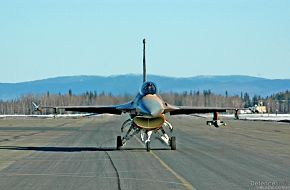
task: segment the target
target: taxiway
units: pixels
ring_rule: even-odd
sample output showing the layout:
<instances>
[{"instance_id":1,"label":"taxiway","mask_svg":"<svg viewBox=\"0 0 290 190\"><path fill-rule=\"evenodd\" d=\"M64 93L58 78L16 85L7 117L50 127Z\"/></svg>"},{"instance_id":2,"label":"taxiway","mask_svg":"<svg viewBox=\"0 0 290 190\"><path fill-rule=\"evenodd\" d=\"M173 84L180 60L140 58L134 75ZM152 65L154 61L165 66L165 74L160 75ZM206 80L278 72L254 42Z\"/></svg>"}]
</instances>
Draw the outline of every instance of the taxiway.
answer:
<instances>
[{"instance_id":1,"label":"taxiway","mask_svg":"<svg viewBox=\"0 0 290 190\"><path fill-rule=\"evenodd\" d=\"M0 119L0 186L2 190L67 189L191 189L257 189L264 185L274 185L267 182L275 182L279 185L290 188L290 125L286 123L281 123L253 121L237 121L233 120L227 121L228 125L220 128L205 125L207 119L188 116L181 116L171 117L170 120L174 127L173 133L177 140L177 150L173 151L152 135L151 152L146 152L143 144L136 138L132 138L120 151L116 150L116 136L121 134L120 126L126 118L121 116L110 116L104 115L75 119L65 118L51 119Z\"/></svg>"}]
</instances>

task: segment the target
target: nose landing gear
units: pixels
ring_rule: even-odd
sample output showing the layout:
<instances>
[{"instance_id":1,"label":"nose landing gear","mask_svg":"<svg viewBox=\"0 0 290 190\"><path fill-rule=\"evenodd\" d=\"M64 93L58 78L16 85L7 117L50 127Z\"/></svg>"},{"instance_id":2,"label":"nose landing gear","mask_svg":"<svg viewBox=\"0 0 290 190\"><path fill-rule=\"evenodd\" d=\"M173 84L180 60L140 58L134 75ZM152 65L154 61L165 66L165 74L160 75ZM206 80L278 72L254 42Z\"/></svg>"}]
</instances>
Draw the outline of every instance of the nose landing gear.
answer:
<instances>
[{"instance_id":1,"label":"nose landing gear","mask_svg":"<svg viewBox=\"0 0 290 190\"><path fill-rule=\"evenodd\" d=\"M174 136L173 135L170 139L170 144L171 150L176 150L176 137Z\"/></svg>"}]
</instances>

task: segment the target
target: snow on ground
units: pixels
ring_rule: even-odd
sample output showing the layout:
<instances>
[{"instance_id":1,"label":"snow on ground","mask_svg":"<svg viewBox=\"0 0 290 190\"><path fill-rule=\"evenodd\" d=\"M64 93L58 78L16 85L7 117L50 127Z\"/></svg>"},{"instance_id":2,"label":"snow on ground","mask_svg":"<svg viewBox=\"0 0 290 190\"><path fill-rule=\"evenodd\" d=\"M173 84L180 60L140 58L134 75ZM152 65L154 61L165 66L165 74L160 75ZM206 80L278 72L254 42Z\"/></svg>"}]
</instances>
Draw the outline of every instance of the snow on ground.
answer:
<instances>
[{"instance_id":1,"label":"snow on ground","mask_svg":"<svg viewBox=\"0 0 290 190\"><path fill-rule=\"evenodd\" d=\"M290 114L269 114L265 113L263 114L239 114L239 119L242 120L262 121L270 121L285 122L289 122L290 124ZM0 119L11 118L11 119L16 118L67 118L65 117L72 118L85 117L94 115L96 116L105 115L103 114L98 114L100 115L92 114L61 114L53 115L55 114L51 114L47 115L0 115ZM204 118L208 118L212 119L213 115L214 114L192 114L195 116ZM234 114L220 114L220 118L225 118L234 119ZM192 115L187 115L188 117L192 117ZM108 115L112 115L110 114L105 114Z\"/></svg>"},{"instance_id":2,"label":"snow on ground","mask_svg":"<svg viewBox=\"0 0 290 190\"><path fill-rule=\"evenodd\" d=\"M55 114L50 114L48 115L0 115L0 119L9 118L13 118L11 119L16 118L57 118L74 117L84 117L94 115L92 114L59 114L53 115Z\"/></svg>"},{"instance_id":3,"label":"snow on ground","mask_svg":"<svg viewBox=\"0 0 290 190\"><path fill-rule=\"evenodd\" d=\"M265 113L263 114L239 114L239 119L242 120L262 121L270 121L285 122L289 122L290 124L290 114L271 114ZM194 116L205 118L209 118L211 119L213 118L213 114L194 114ZM225 118L234 119L234 114L221 114L219 115L221 118Z\"/></svg>"},{"instance_id":4,"label":"snow on ground","mask_svg":"<svg viewBox=\"0 0 290 190\"><path fill-rule=\"evenodd\" d=\"M239 115L239 118L245 120L252 120L269 121L277 121L290 122L290 114L269 114L265 113L263 114L243 114Z\"/></svg>"}]
</instances>

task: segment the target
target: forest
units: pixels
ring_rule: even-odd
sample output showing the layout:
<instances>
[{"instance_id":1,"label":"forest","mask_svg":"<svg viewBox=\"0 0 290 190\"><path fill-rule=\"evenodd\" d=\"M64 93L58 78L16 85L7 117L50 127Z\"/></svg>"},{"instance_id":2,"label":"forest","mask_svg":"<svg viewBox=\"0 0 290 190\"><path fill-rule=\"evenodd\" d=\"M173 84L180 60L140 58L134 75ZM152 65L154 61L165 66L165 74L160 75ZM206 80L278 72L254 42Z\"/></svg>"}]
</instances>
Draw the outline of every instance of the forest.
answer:
<instances>
[{"instance_id":1,"label":"forest","mask_svg":"<svg viewBox=\"0 0 290 190\"><path fill-rule=\"evenodd\" d=\"M250 97L248 93L242 93L239 95L229 97L227 92L223 95L214 94L209 90L205 90L203 91L192 91L180 93L160 93L161 97L168 103L180 106L212 107L224 107L245 108L252 107L261 103L267 107L267 112L272 113L289 113L290 105L290 93L287 89L287 91L274 94L268 97L262 97L257 95ZM70 90L65 94L51 94L48 92L42 95L28 94L12 100L0 100L0 115L23 114L27 115L32 114L39 114L41 113L34 113L33 109L32 102L36 102L39 106L64 106L107 105L118 104L127 102L133 99L135 97L127 94L116 96L109 93L90 91L77 95L73 94L72 90ZM46 114L53 113L53 110L45 109L42 114Z\"/></svg>"}]
</instances>

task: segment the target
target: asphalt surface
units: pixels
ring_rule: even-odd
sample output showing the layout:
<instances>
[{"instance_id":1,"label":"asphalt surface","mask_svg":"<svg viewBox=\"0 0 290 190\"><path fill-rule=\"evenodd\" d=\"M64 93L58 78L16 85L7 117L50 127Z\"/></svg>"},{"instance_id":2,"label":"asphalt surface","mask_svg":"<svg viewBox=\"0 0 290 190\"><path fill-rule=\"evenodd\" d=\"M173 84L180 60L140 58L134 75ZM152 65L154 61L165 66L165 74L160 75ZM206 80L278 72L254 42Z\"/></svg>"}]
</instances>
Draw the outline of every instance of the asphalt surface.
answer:
<instances>
[{"instance_id":1,"label":"asphalt surface","mask_svg":"<svg viewBox=\"0 0 290 190\"><path fill-rule=\"evenodd\" d=\"M174 127L173 135L177 138L177 151L172 151L153 135L151 143L152 152L146 152L144 145L136 138L132 138L120 151L116 150L116 136L121 134L120 126L127 118L114 116L99 116L90 118L72 119L0 119L0 189L4 190L67 189L71 190L90 189L209 189L290 189L290 125L285 123L242 121L227 120L228 125L217 129L212 126L205 126L206 119L189 116L179 116L171 117L170 120Z\"/></svg>"}]
</instances>

